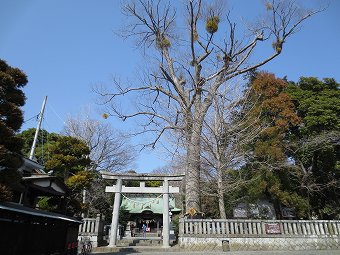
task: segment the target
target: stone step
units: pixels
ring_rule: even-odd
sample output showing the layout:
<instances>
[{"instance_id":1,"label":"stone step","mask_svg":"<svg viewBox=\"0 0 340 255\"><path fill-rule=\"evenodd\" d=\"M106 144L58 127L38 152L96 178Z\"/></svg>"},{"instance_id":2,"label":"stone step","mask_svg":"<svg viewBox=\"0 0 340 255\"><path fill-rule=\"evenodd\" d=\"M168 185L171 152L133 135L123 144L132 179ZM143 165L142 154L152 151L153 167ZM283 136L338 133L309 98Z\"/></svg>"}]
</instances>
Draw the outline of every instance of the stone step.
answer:
<instances>
[{"instance_id":1,"label":"stone step","mask_svg":"<svg viewBox=\"0 0 340 255\"><path fill-rule=\"evenodd\" d=\"M158 246L162 245L162 244L161 240L138 240L140 241L136 243L136 246Z\"/></svg>"},{"instance_id":2,"label":"stone step","mask_svg":"<svg viewBox=\"0 0 340 255\"><path fill-rule=\"evenodd\" d=\"M162 240L158 239L154 240L156 239L122 239L117 241L117 246L121 247L138 246L158 246L162 245Z\"/></svg>"},{"instance_id":3,"label":"stone step","mask_svg":"<svg viewBox=\"0 0 340 255\"><path fill-rule=\"evenodd\" d=\"M146 238L151 237L159 237L159 234L155 232L156 233L146 233ZM136 232L135 237L143 237L143 233L137 233Z\"/></svg>"},{"instance_id":4,"label":"stone step","mask_svg":"<svg viewBox=\"0 0 340 255\"><path fill-rule=\"evenodd\" d=\"M103 247L97 247L93 249L93 253L116 253L120 252L125 253L141 253L145 252L150 253L152 252L161 254L164 252L177 252L181 251L181 250L178 245L174 245L176 246L164 248L161 246L142 246L122 247L107 247L109 246Z\"/></svg>"}]
</instances>

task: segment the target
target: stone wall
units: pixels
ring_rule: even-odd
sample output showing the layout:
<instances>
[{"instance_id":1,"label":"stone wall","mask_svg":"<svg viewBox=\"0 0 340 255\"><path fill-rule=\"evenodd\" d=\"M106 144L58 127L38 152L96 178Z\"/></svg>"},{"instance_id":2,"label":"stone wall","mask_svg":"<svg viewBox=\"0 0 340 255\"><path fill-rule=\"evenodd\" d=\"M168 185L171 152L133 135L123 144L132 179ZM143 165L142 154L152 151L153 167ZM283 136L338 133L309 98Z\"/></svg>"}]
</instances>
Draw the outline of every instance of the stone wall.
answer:
<instances>
[{"instance_id":1,"label":"stone wall","mask_svg":"<svg viewBox=\"0 0 340 255\"><path fill-rule=\"evenodd\" d=\"M257 250L306 250L329 249L340 249L340 221L291 221L241 220L196 220L182 219L180 223L179 244L181 248L193 251L213 251L217 250L220 251Z\"/></svg>"},{"instance_id":2,"label":"stone wall","mask_svg":"<svg viewBox=\"0 0 340 255\"><path fill-rule=\"evenodd\" d=\"M236 238L212 237L208 238L194 237L180 237L179 239L180 247L186 250L195 251L245 251L268 250L308 250L331 249L340 249L340 238L329 238L307 237L286 237L282 238L276 237L245 237Z\"/></svg>"}]
</instances>

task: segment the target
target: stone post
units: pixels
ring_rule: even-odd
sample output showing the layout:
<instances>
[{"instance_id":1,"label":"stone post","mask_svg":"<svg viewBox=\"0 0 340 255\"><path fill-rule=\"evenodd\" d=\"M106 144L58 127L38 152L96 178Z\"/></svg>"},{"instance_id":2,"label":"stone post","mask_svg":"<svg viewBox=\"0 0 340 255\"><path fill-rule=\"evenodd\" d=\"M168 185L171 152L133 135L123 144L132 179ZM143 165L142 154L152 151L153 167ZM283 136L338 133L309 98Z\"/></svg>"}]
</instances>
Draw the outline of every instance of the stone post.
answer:
<instances>
[{"instance_id":1,"label":"stone post","mask_svg":"<svg viewBox=\"0 0 340 255\"><path fill-rule=\"evenodd\" d=\"M109 246L111 247L115 247L117 243L117 235L119 219L119 211L121 199L122 183L122 179L120 178L117 179L116 187L117 189L115 195L113 211L112 216L111 232L110 237L110 241Z\"/></svg>"},{"instance_id":2,"label":"stone post","mask_svg":"<svg viewBox=\"0 0 340 255\"><path fill-rule=\"evenodd\" d=\"M179 220L179 235L180 237L184 235L184 219L182 216Z\"/></svg>"},{"instance_id":3,"label":"stone post","mask_svg":"<svg viewBox=\"0 0 340 255\"><path fill-rule=\"evenodd\" d=\"M102 215L98 214L96 216L95 228L94 232L98 235L100 228L99 230L100 224L101 216Z\"/></svg>"},{"instance_id":4,"label":"stone post","mask_svg":"<svg viewBox=\"0 0 340 255\"><path fill-rule=\"evenodd\" d=\"M169 217L169 186L168 179L164 179L163 184L163 247L169 247L170 245L170 238Z\"/></svg>"},{"instance_id":5,"label":"stone post","mask_svg":"<svg viewBox=\"0 0 340 255\"><path fill-rule=\"evenodd\" d=\"M132 224L134 224L130 221L128 221L127 224L124 234L124 237L132 237Z\"/></svg>"}]
</instances>

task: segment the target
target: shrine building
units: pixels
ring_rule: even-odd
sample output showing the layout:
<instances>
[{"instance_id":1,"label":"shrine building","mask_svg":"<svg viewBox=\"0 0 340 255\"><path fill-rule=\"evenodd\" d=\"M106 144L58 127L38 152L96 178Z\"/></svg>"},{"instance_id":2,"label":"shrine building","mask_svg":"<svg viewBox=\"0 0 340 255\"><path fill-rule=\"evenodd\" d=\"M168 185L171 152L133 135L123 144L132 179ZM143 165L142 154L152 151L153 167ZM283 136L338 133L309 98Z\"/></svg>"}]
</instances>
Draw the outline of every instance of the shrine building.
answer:
<instances>
[{"instance_id":1,"label":"shrine building","mask_svg":"<svg viewBox=\"0 0 340 255\"><path fill-rule=\"evenodd\" d=\"M162 231L163 223L163 209L164 207L162 195L156 194L129 194L128 196L123 194L122 202L120 207L120 211L128 214L128 225L130 225L131 231L131 236L139 236L142 232L142 227L145 223L147 227L146 231L147 235L160 236ZM175 202L175 198L171 197L169 199L169 208L170 222L172 217L172 216L180 213L182 209L176 208ZM129 232L125 234L130 235Z\"/></svg>"}]
</instances>

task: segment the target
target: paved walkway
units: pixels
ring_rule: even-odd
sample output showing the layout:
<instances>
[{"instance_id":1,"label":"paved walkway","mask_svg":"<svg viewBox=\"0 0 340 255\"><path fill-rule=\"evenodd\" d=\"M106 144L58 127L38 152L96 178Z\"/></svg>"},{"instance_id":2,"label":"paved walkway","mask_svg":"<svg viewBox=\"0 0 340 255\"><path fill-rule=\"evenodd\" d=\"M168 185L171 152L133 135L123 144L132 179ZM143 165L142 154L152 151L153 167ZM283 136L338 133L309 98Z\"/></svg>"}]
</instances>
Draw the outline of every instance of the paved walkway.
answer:
<instances>
[{"instance_id":1,"label":"paved walkway","mask_svg":"<svg viewBox=\"0 0 340 255\"><path fill-rule=\"evenodd\" d=\"M340 250L315 250L311 251L239 251L231 252L233 251L227 252L160 252L141 252L137 253L135 252L128 252L106 253L98 253L96 254L105 255L129 255L136 254L141 255L139 254L148 255L162 254L169 255L223 255L340 255Z\"/></svg>"}]
</instances>

